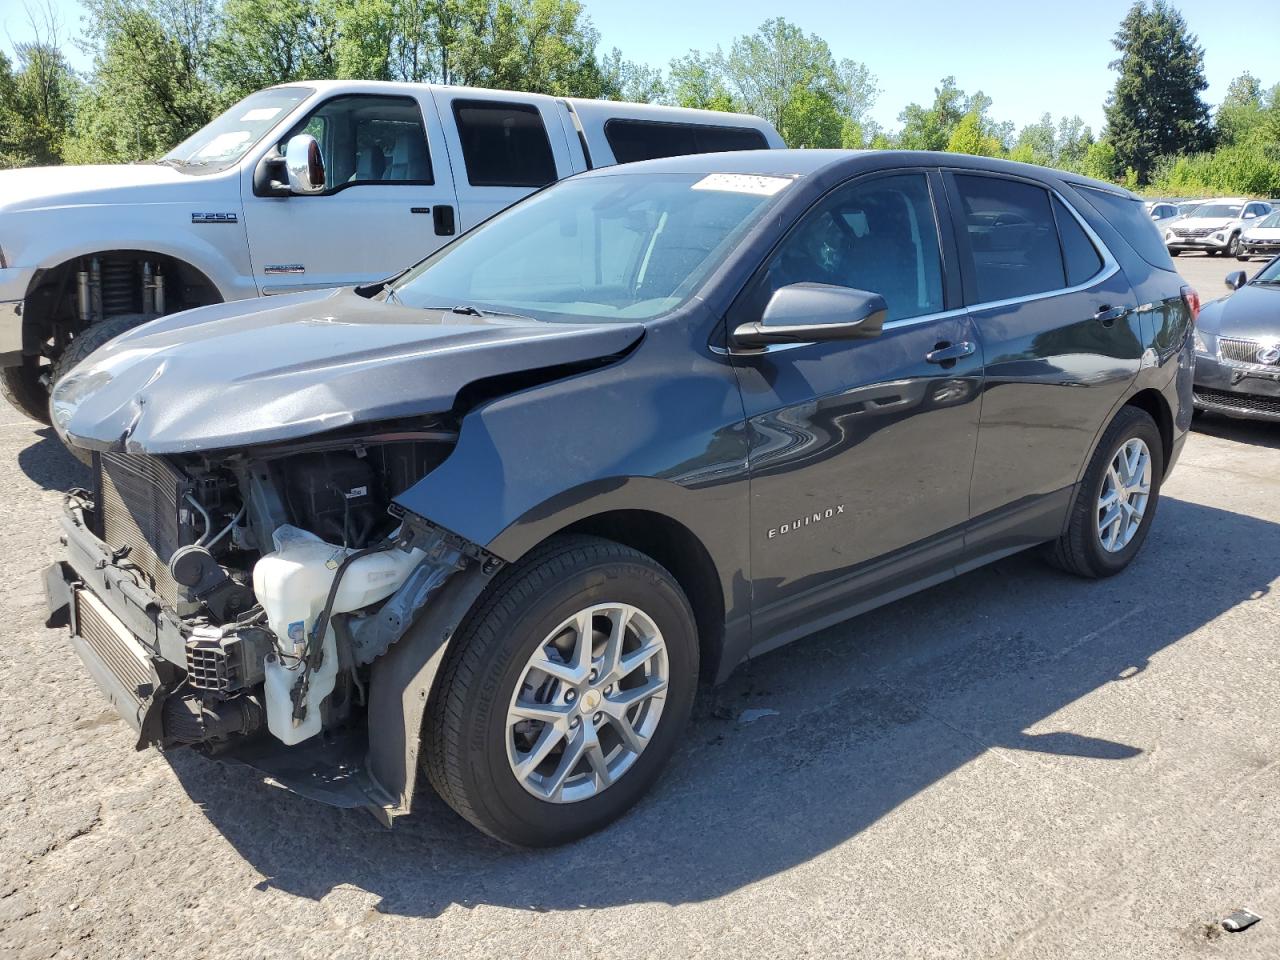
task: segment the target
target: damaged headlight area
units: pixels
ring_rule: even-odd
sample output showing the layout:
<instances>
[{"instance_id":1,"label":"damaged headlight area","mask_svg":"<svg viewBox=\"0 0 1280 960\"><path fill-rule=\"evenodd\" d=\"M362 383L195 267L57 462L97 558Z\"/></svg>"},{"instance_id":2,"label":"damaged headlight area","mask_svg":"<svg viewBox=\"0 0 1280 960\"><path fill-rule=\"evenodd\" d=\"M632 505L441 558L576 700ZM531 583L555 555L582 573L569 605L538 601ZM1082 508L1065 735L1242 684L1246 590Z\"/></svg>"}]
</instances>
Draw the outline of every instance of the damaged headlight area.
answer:
<instances>
[{"instance_id":1,"label":"damaged headlight area","mask_svg":"<svg viewBox=\"0 0 1280 960\"><path fill-rule=\"evenodd\" d=\"M139 733L139 746L189 746L229 755L248 744L296 745L325 734L357 729L364 720L370 666L404 634L441 584L471 564L496 569L497 560L419 516L395 509L391 499L421 479L449 454L457 434L436 424L393 425L385 429L240 452L159 457L111 452L94 454L94 489L70 493L64 523L69 558L48 575L52 610L69 621L78 651L117 708Z\"/></svg>"}]
</instances>

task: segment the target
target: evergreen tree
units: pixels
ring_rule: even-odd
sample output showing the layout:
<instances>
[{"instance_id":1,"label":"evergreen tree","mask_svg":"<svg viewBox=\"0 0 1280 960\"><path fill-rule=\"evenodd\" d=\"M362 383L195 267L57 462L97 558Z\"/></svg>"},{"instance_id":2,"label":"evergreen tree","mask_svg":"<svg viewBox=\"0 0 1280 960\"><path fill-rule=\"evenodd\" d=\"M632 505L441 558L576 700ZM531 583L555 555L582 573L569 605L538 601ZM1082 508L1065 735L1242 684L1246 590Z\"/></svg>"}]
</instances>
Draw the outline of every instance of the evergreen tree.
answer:
<instances>
[{"instance_id":1,"label":"evergreen tree","mask_svg":"<svg viewBox=\"0 0 1280 960\"><path fill-rule=\"evenodd\" d=\"M1116 85L1106 104L1106 138L1114 147L1120 168L1133 170L1140 184L1145 184L1160 156L1194 152L1208 147L1210 138L1209 111L1200 94L1209 86L1204 76L1204 52L1180 13L1165 0L1138 0L1131 7L1112 42L1120 56L1109 65L1120 73Z\"/></svg>"}]
</instances>

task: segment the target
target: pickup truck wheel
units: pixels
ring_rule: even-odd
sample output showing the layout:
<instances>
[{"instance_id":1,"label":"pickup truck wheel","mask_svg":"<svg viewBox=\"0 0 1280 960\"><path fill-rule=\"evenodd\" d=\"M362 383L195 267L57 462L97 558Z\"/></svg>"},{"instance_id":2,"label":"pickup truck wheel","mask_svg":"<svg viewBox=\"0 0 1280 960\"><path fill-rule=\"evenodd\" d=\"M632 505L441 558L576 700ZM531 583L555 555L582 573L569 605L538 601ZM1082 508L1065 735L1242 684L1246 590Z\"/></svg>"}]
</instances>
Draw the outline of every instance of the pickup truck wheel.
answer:
<instances>
[{"instance_id":1,"label":"pickup truck wheel","mask_svg":"<svg viewBox=\"0 0 1280 960\"><path fill-rule=\"evenodd\" d=\"M125 314L110 317L93 325L73 338L68 346L52 365L49 380L51 387L97 349L124 332L156 318L155 314ZM91 453L67 443L67 449L78 459L87 465L91 465ZM45 423L52 422L49 407L50 398L46 395L45 402Z\"/></svg>"},{"instance_id":2,"label":"pickup truck wheel","mask_svg":"<svg viewBox=\"0 0 1280 960\"><path fill-rule=\"evenodd\" d=\"M611 541L578 535L554 539L502 573L453 640L430 704L422 758L429 778L440 796L475 826L505 843L531 847L555 845L585 836L623 815L655 781L683 734L696 692L699 659L695 623L688 601L670 573L646 555Z\"/></svg>"},{"instance_id":3,"label":"pickup truck wheel","mask_svg":"<svg viewBox=\"0 0 1280 960\"><path fill-rule=\"evenodd\" d=\"M0 394L16 409L28 417L46 425L50 423L48 400L48 391L40 379L41 371L36 358L26 357L22 366L0 368Z\"/></svg>"},{"instance_id":4,"label":"pickup truck wheel","mask_svg":"<svg viewBox=\"0 0 1280 960\"><path fill-rule=\"evenodd\" d=\"M1126 567L1141 548L1156 513L1163 470L1163 447L1160 432L1151 416L1137 407L1123 406L1106 431L1084 475L1064 534L1051 545L1050 559L1057 567L1083 577L1098 578L1114 575Z\"/></svg>"}]
</instances>

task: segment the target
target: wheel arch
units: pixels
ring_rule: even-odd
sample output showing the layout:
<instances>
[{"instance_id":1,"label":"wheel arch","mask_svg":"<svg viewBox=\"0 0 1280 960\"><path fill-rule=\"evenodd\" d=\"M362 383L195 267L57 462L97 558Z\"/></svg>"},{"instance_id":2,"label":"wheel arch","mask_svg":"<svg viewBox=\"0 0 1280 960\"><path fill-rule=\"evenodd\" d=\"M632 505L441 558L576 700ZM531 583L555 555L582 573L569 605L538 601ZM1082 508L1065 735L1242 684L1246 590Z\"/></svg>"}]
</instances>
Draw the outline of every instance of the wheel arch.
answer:
<instances>
[{"instance_id":1,"label":"wheel arch","mask_svg":"<svg viewBox=\"0 0 1280 960\"><path fill-rule=\"evenodd\" d=\"M182 255L144 248L124 247L98 250L88 250L66 257L54 266L37 270L29 281L25 296L28 301L40 289L57 285L65 273L73 272L78 261L95 257L130 260L138 262L155 261L177 271L180 277L187 281L189 286L205 288L217 299L208 299L203 303L192 305L205 305L226 301L226 295L213 279L207 266L196 265L188 258Z\"/></svg>"},{"instance_id":2,"label":"wheel arch","mask_svg":"<svg viewBox=\"0 0 1280 960\"><path fill-rule=\"evenodd\" d=\"M1149 414L1155 422L1161 435L1162 461L1166 475L1171 466L1174 438L1174 428L1172 412L1166 399L1159 390L1150 387L1139 391L1125 401L1124 406L1133 406Z\"/></svg>"},{"instance_id":3,"label":"wheel arch","mask_svg":"<svg viewBox=\"0 0 1280 960\"><path fill-rule=\"evenodd\" d=\"M719 667L725 632L725 607L719 572L711 555L699 537L685 525L666 515L645 509L615 509L583 518L556 532L552 537L570 533L590 534L628 546L650 557L670 572L684 592L694 612L700 655L700 676L714 677Z\"/></svg>"}]
</instances>

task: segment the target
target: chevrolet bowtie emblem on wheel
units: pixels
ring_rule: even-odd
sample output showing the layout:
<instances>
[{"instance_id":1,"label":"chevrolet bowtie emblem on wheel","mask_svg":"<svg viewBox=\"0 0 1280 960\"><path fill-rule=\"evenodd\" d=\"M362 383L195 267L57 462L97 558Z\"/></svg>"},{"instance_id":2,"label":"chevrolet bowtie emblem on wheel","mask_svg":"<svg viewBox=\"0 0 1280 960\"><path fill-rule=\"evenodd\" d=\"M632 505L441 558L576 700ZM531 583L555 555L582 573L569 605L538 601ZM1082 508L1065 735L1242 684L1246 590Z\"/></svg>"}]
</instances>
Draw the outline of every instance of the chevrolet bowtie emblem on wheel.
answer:
<instances>
[{"instance_id":1,"label":"chevrolet bowtie emblem on wheel","mask_svg":"<svg viewBox=\"0 0 1280 960\"><path fill-rule=\"evenodd\" d=\"M1266 365L1271 365L1280 362L1280 345L1271 345L1260 348L1256 355L1257 362Z\"/></svg>"},{"instance_id":2,"label":"chevrolet bowtie emblem on wheel","mask_svg":"<svg viewBox=\"0 0 1280 960\"><path fill-rule=\"evenodd\" d=\"M793 533L802 528L825 521L844 514L845 510L845 504L839 504L800 516L769 530L767 535L770 540L787 534Z\"/></svg>"}]
</instances>

